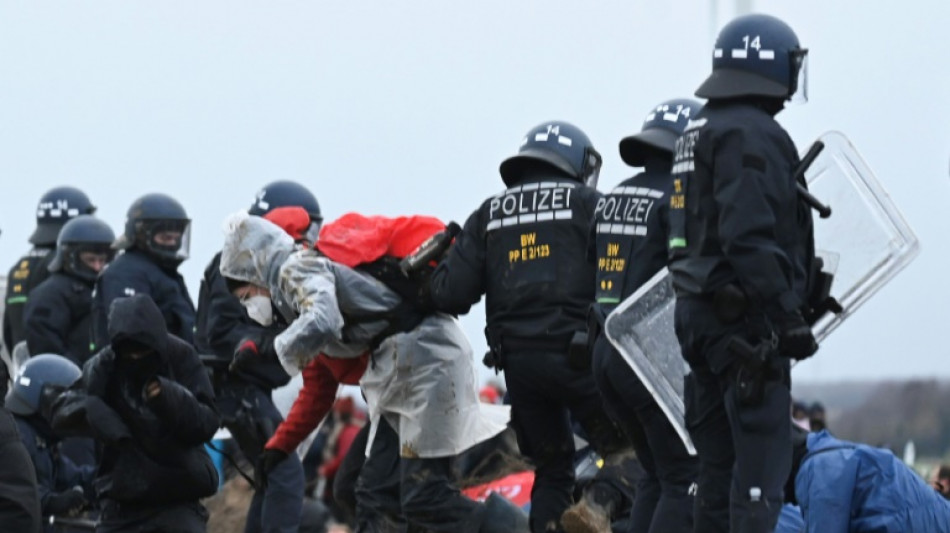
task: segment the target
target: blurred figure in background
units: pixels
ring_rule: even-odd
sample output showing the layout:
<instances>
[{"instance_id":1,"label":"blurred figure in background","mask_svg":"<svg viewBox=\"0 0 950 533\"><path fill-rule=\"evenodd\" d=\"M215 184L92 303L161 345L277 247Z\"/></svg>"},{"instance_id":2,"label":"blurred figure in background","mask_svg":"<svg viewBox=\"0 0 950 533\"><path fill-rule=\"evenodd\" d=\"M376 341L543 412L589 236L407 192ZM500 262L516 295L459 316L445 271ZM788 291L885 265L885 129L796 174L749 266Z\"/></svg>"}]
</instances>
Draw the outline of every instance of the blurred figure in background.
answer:
<instances>
[{"instance_id":1,"label":"blurred figure in background","mask_svg":"<svg viewBox=\"0 0 950 533\"><path fill-rule=\"evenodd\" d=\"M950 499L950 465L942 464L932 473L930 484L946 499Z\"/></svg>"},{"instance_id":2,"label":"blurred figure in background","mask_svg":"<svg viewBox=\"0 0 950 533\"><path fill-rule=\"evenodd\" d=\"M821 403L816 401L809 407L808 415L810 430L814 432L818 432L827 429L826 416L825 408Z\"/></svg>"},{"instance_id":3,"label":"blurred figure in background","mask_svg":"<svg viewBox=\"0 0 950 533\"><path fill-rule=\"evenodd\" d=\"M792 419L794 424L806 431L809 431L811 427L809 419L809 409L802 401L794 401L792 405Z\"/></svg>"}]
</instances>

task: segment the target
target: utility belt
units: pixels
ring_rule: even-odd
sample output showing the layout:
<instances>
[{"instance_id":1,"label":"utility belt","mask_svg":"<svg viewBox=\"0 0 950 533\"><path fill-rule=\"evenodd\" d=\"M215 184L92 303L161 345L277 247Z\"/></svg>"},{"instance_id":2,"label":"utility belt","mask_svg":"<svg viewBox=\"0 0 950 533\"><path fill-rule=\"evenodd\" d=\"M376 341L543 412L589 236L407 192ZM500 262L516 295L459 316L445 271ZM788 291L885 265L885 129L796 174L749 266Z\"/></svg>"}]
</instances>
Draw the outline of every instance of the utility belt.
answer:
<instances>
[{"instance_id":1,"label":"utility belt","mask_svg":"<svg viewBox=\"0 0 950 533\"><path fill-rule=\"evenodd\" d=\"M505 369L507 354L522 352L548 352L566 354L570 365L574 368L581 370L590 366L590 354L587 330L579 330L574 333L556 336L534 337L523 337L506 335L501 328L494 328L490 326L485 328L485 334L489 349L484 358L483 363L497 372Z\"/></svg>"},{"instance_id":2,"label":"utility belt","mask_svg":"<svg viewBox=\"0 0 950 533\"><path fill-rule=\"evenodd\" d=\"M742 288L736 284L728 284L707 295L700 297L706 304L710 305L715 316L723 325L732 325L742 322L746 322L742 332L732 335L727 342L727 349L738 358L734 368L735 391L738 402L742 405L753 406L760 404L764 395L766 383L783 379L783 363L780 357L777 333L769 322L763 310L751 303Z\"/></svg>"}]
</instances>

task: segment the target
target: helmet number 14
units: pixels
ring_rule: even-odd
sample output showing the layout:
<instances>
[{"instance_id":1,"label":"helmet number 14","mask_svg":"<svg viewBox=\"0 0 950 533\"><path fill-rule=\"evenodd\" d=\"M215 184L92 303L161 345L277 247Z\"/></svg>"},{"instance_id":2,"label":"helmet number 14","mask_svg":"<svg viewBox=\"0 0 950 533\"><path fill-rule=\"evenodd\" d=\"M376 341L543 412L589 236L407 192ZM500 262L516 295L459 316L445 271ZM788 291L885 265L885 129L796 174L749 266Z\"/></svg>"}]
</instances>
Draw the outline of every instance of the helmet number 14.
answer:
<instances>
[{"instance_id":1,"label":"helmet number 14","mask_svg":"<svg viewBox=\"0 0 950 533\"><path fill-rule=\"evenodd\" d=\"M761 49L760 36L756 35L751 42L749 41L750 37L749 35L744 35L742 41L743 39L746 51L750 46L753 48L757 50L757 51Z\"/></svg>"}]
</instances>

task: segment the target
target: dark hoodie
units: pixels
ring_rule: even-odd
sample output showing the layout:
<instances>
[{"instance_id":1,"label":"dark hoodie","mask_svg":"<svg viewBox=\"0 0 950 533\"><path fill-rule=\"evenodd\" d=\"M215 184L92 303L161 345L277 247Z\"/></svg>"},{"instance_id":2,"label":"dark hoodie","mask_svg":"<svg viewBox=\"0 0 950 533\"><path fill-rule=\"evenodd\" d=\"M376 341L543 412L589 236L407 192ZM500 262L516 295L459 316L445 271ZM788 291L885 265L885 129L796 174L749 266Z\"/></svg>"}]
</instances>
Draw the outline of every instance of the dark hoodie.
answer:
<instances>
[{"instance_id":1,"label":"dark hoodie","mask_svg":"<svg viewBox=\"0 0 950 533\"><path fill-rule=\"evenodd\" d=\"M53 404L53 428L60 432L90 434L103 444L104 448L96 485L101 496L124 502L145 503L154 505L192 501L214 493L217 487L217 474L201 444L210 440L219 426L219 419L213 405L213 393L210 381L193 347L184 341L168 333L161 312L149 296L140 294L115 300L110 309L108 330L111 343L85 364L81 379ZM137 360L121 356L122 346L129 341L150 348L153 353ZM160 384L161 392L155 397L145 398L145 385L154 380Z\"/></svg>"}]
</instances>

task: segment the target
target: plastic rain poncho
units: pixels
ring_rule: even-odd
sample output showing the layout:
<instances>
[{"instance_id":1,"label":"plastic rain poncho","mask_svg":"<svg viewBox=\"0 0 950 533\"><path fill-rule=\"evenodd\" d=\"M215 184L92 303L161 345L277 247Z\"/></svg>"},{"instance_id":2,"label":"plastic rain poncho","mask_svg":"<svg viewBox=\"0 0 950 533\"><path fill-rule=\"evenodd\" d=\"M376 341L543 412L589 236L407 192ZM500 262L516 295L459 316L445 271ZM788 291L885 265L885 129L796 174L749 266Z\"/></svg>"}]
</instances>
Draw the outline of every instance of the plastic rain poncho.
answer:
<instances>
[{"instance_id":1,"label":"plastic rain poncho","mask_svg":"<svg viewBox=\"0 0 950 533\"><path fill-rule=\"evenodd\" d=\"M354 357L369 349L373 336L387 327L385 321L344 325L343 316L361 316L390 310L400 302L399 296L375 278L335 263L311 250L296 250L292 239L279 227L259 217L237 215L229 219L225 244L221 258L221 271L224 276L268 288L275 304L292 324L275 339L275 348L283 366L292 376L321 352L334 357ZM384 417L399 432L401 455L409 457L442 457L454 455L501 432L508 422L509 412L507 406L491 406L478 401L472 349L455 319L445 314L432 314L411 331L390 336L373 351L371 364L360 382L368 404L373 428L378 427L379 418Z\"/></svg>"}]
</instances>

